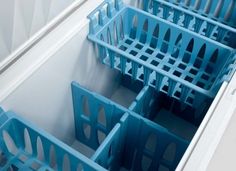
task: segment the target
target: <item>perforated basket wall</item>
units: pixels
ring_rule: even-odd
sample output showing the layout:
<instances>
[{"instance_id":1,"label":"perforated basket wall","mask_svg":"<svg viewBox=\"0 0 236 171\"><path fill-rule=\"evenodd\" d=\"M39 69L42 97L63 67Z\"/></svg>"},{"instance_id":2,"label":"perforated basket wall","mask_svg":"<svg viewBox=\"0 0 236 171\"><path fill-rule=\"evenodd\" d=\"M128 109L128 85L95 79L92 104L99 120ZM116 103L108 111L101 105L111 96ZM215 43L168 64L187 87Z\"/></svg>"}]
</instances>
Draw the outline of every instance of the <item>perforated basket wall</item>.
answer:
<instances>
[{"instance_id":1,"label":"perforated basket wall","mask_svg":"<svg viewBox=\"0 0 236 171\"><path fill-rule=\"evenodd\" d=\"M76 138L81 142L93 149L96 150L102 142L100 135L106 137L125 112L125 111L120 108L114 103L107 99L95 93L93 93L83 88L76 82L72 82L72 89L73 103L75 120Z\"/></svg>"},{"instance_id":2,"label":"perforated basket wall","mask_svg":"<svg viewBox=\"0 0 236 171\"><path fill-rule=\"evenodd\" d=\"M236 28L235 30L236 22L236 4L234 0L229 0L223 1L213 0L204 1L200 0L192 1L178 1L173 0L169 1L161 0L143 0L143 6L144 10L149 12L155 15L178 25L187 29L195 32L199 34L217 41L234 48L236 47L236 41L235 43L236 35Z\"/></svg>"},{"instance_id":3,"label":"perforated basket wall","mask_svg":"<svg viewBox=\"0 0 236 171\"><path fill-rule=\"evenodd\" d=\"M188 1L182 0L168 0L168 2L184 8L188 10L203 16L206 17L210 18L216 21L235 28L236 26L236 2L233 0L223 0L225 1L217 0L208 0L204 1L200 0L192 1L194 0L186 0ZM144 3L150 1L148 0L144 0Z\"/></svg>"},{"instance_id":4,"label":"perforated basket wall","mask_svg":"<svg viewBox=\"0 0 236 171\"><path fill-rule=\"evenodd\" d=\"M115 1L106 1L93 12L89 15L90 23L90 31L88 39L94 42L98 48L98 55L102 63L106 64L113 68L120 70L124 74L131 75L134 79L138 79L143 81L145 85L149 85L154 87L159 91L166 92L169 96L174 97L191 105L194 105L206 97L214 98L220 86L216 82L221 84L224 80L221 74L225 72L229 68L225 64L232 60L232 53L233 49L201 36L181 27L137 9L123 5L122 1L117 0Z\"/></svg>"},{"instance_id":5,"label":"perforated basket wall","mask_svg":"<svg viewBox=\"0 0 236 171\"><path fill-rule=\"evenodd\" d=\"M31 171L38 170L42 171L49 170L47 171L56 170L71 171L84 169L85 170L105 170L95 163L89 160L81 154L75 151L49 134L17 116L17 115L11 112L6 112L1 115L0 118L1 123L0 128L0 170L13 171L17 170L22 171Z\"/></svg>"}]
</instances>

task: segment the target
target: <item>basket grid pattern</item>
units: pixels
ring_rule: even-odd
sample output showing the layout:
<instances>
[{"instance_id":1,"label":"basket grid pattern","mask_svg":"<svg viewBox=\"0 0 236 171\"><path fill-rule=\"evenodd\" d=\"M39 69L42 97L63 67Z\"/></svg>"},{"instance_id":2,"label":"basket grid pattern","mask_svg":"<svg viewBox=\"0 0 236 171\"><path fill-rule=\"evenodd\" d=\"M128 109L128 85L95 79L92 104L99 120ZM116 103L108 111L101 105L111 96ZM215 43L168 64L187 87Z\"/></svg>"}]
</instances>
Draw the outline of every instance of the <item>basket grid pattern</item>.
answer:
<instances>
[{"instance_id":1,"label":"basket grid pattern","mask_svg":"<svg viewBox=\"0 0 236 171\"><path fill-rule=\"evenodd\" d=\"M199 36L165 21L154 17L134 8L125 6L120 8L111 10L112 5L109 0L103 4L89 16L90 20L90 33L88 38L97 44L98 51L101 62L119 70L124 74L131 75L134 80L138 79L143 81L145 85L149 85L154 87L159 91L165 91L169 96L174 97L191 105L194 105L195 101L200 100L195 97L198 93L212 98L216 95L221 83L228 77L221 74L225 72L230 66L223 65L230 59L233 50L229 47L218 44L209 39L206 40ZM106 10L113 11L113 15L106 15ZM107 10L105 7L105 4L108 4ZM94 15L97 11L98 16Z\"/></svg>"}]
</instances>

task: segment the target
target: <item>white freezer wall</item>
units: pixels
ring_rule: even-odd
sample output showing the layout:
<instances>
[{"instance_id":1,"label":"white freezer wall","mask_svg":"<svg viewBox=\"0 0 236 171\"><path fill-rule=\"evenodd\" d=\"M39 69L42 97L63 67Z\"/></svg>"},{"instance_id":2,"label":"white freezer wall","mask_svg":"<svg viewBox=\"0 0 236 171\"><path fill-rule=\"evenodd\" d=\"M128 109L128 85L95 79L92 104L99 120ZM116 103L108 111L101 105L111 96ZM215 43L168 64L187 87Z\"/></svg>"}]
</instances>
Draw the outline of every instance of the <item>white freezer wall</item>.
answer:
<instances>
[{"instance_id":1,"label":"white freezer wall","mask_svg":"<svg viewBox=\"0 0 236 171\"><path fill-rule=\"evenodd\" d=\"M22 78L18 78L23 72L17 75L17 70L14 71L10 69L0 75L0 80L4 85L4 80L11 79L10 76L14 75L12 79L13 81L0 91L0 105L6 110L12 110L27 119L51 133L60 139L68 143L72 142L74 137L74 126L71 91L70 86L72 80L77 81L82 85L96 91L109 96L110 91L118 85L114 80L114 76L115 72L100 64L96 60L93 44L87 40L87 36L89 28L88 23L89 21L85 18L81 20L78 17L74 19L80 21L74 29L72 28L70 22L75 23L74 20L67 21L63 26L59 27L48 37L42 41L25 55L22 59L17 62L15 67L22 65L23 70L28 74L33 67L32 75ZM12 90L6 90L10 87L15 85L14 78L22 80L22 82ZM29 63L29 68L27 72L27 65L24 63L27 57L32 58L34 56L33 63ZM50 41L56 41L51 39L56 39L58 43L50 48ZM68 34L60 34L64 33L64 29L71 30ZM5 95L4 92L9 92L9 94ZM78 13L81 14L83 10ZM82 19L83 15L80 16Z\"/></svg>"},{"instance_id":2,"label":"white freezer wall","mask_svg":"<svg viewBox=\"0 0 236 171\"><path fill-rule=\"evenodd\" d=\"M235 146L236 140L235 131L236 105L236 75L235 73L229 83L224 82L206 115L203 121L191 143L190 146L195 142L195 148L188 148L183 157L177 169L179 171L181 170L186 171L211 171L232 170L236 170L235 161ZM200 133L200 135L197 139L197 133ZM200 128L204 131L199 132ZM205 127L202 129L203 125ZM234 123L234 126L231 124Z\"/></svg>"},{"instance_id":3,"label":"white freezer wall","mask_svg":"<svg viewBox=\"0 0 236 171\"><path fill-rule=\"evenodd\" d=\"M77 3L83 0L6 0L8 1L2 0L0 7L0 64L13 52L22 45L28 40L32 37L40 30L47 25L68 7L73 3Z\"/></svg>"},{"instance_id":4,"label":"white freezer wall","mask_svg":"<svg viewBox=\"0 0 236 171\"><path fill-rule=\"evenodd\" d=\"M35 124L52 133L59 138L68 141L72 140L67 135L73 135L74 126L73 119L72 99L70 85L73 80L77 81L82 85L91 89L98 91L103 94L110 92L106 92L114 86L110 82L114 83L112 75L105 67L97 63L96 63L92 45L86 40L86 35L88 28L85 28L86 32L81 32L66 44L57 52L38 70L25 81L9 96L1 103L4 108L12 110L23 116L25 118L35 123Z\"/></svg>"}]
</instances>

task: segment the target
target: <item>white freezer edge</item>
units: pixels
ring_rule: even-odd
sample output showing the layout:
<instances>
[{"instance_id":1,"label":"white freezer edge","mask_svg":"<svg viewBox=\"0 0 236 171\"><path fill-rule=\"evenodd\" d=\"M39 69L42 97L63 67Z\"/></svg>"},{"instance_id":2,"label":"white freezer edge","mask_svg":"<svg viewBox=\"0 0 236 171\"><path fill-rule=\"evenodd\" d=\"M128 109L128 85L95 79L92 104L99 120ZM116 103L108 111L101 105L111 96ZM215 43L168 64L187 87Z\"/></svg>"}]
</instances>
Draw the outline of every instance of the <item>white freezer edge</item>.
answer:
<instances>
[{"instance_id":1,"label":"white freezer edge","mask_svg":"<svg viewBox=\"0 0 236 171\"><path fill-rule=\"evenodd\" d=\"M221 93L219 92L213 104L213 107L215 102L217 103L214 109L210 108L203 122L203 124L205 120L207 122L206 127L202 130L201 135L198 140L197 137L193 137L196 141L192 141L191 144L195 144L195 148L188 148L185 155L179 165L178 170L190 171L206 171L204 170L211 171L215 171L215 169L219 170L236 170L235 162L233 161L236 157L232 157L232 153L235 152L235 146L227 147L232 149L232 152L229 152L226 158L222 157L218 157L218 160L211 161L216 156L216 151L218 151L220 141L228 141L223 139L223 138L227 132L225 131L229 128L229 123L235 121L236 109L236 73L233 77L228 85L224 83L221 89ZM235 134L232 134L230 139L233 140L234 144L236 143L236 138ZM211 162L211 167L208 166ZM233 118L235 120L230 120Z\"/></svg>"}]
</instances>

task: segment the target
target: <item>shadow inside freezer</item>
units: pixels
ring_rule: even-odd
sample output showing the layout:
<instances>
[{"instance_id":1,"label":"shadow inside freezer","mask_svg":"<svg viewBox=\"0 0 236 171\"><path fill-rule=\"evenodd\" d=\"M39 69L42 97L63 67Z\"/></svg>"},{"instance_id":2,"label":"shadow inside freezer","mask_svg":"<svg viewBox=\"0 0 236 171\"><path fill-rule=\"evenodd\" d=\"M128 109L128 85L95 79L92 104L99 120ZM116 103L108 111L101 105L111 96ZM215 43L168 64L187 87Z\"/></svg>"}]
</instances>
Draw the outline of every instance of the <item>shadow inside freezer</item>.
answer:
<instances>
[{"instance_id":1,"label":"shadow inside freezer","mask_svg":"<svg viewBox=\"0 0 236 171\"><path fill-rule=\"evenodd\" d=\"M196 106L190 105L179 100L173 97L168 96L166 93L156 91L154 87L144 86L142 81L134 80L129 76L121 74L117 76L119 78L118 81L119 82L118 87L112 92L108 95L106 94L105 96L113 101L138 114L166 128L171 132L187 140L191 140L205 115L212 102L213 98L207 98L200 104L200 108Z\"/></svg>"}]
</instances>

